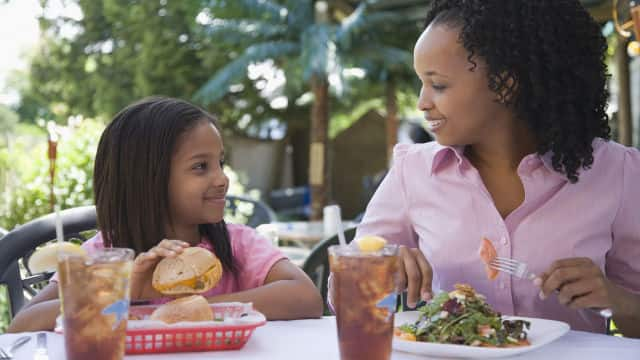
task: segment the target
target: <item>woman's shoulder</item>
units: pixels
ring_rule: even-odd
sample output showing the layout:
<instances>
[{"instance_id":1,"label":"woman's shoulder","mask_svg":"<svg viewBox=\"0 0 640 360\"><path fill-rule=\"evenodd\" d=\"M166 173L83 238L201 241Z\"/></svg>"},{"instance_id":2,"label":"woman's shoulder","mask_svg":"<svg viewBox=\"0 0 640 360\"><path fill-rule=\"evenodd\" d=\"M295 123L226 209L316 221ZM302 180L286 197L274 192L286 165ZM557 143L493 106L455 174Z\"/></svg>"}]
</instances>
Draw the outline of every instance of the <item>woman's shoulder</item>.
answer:
<instances>
[{"instance_id":1,"label":"woman's shoulder","mask_svg":"<svg viewBox=\"0 0 640 360\"><path fill-rule=\"evenodd\" d=\"M625 169L630 166L636 168L640 168L640 151L636 148L623 145L611 140L605 140L600 138L596 138L593 143L593 147L594 165L607 166L614 166L618 167L623 166Z\"/></svg>"},{"instance_id":2,"label":"woman's shoulder","mask_svg":"<svg viewBox=\"0 0 640 360\"><path fill-rule=\"evenodd\" d=\"M400 164L401 167L410 171L418 171L422 172L425 168L428 173L432 173L446 164L452 159L456 159L460 162L462 155L462 147L443 146L435 141L417 144L399 144L394 147L393 164Z\"/></svg>"},{"instance_id":3,"label":"woman's shoulder","mask_svg":"<svg viewBox=\"0 0 640 360\"><path fill-rule=\"evenodd\" d=\"M415 144L401 143L394 146L393 152L395 157L418 156L420 155L425 156L433 156L443 149L448 148L439 144L435 141Z\"/></svg>"},{"instance_id":4,"label":"woman's shoulder","mask_svg":"<svg viewBox=\"0 0 640 360\"><path fill-rule=\"evenodd\" d=\"M625 146L614 141L598 138L593 141L593 162L590 167L581 171L579 183L583 183L587 186L592 186L595 184L606 188L611 187L612 183L626 183L630 180L635 182L640 176L640 152L636 148Z\"/></svg>"}]
</instances>

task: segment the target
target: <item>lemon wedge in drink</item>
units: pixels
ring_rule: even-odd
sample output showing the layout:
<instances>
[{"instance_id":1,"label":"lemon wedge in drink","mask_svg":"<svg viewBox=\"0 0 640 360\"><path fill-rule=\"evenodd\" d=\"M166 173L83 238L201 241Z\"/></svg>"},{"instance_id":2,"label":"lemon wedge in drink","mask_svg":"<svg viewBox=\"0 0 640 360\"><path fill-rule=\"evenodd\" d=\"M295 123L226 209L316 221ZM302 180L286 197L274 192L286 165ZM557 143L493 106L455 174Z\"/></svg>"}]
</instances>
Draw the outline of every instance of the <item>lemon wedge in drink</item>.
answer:
<instances>
[{"instance_id":1,"label":"lemon wedge in drink","mask_svg":"<svg viewBox=\"0 0 640 360\"><path fill-rule=\"evenodd\" d=\"M34 252L29 260L29 267L33 273L38 273L48 271L55 271L57 267L57 256L58 252L63 252L66 254L82 256L86 256L86 251L79 245L69 242L56 243L56 242L40 247Z\"/></svg>"},{"instance_id":2,"label":"lemon wedge in drink","mask_svg":"<svg viewBox=\"0 0 640 360\"><path fill-rule=\"evenodd\" d=\"M367 235L362 237L355 240L358 247L362 252L374 252L383 249L387 242L383 237Z\"/></svg>"}]
</instances>

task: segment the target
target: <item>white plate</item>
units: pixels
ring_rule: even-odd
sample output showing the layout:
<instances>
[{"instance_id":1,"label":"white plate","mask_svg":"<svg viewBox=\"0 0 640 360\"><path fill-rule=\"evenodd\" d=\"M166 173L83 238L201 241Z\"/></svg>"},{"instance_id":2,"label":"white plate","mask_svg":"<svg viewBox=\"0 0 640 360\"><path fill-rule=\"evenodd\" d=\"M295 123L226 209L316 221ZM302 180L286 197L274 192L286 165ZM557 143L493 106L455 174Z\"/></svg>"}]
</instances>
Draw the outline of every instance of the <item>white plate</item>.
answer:
<instances>
[{"instance_id":1,"label":"white plate","mask_svg":"<svg viewBox=\"0 0 640 360\"><path fill-rule=\"evenodd\" d=\"M528 321L532 324L527 332L531 345L511 348L497 348L475 347L464 345L442 344L408 341L394 338L392 347L395 350L424 355L454 358L493 358L510 356L534 350L555 340L567 333L570 328L568 324L563 322L545 319L521 317L504 317L511 320L520 319ZM409 311L396 313L394 325L397 327L404 324L414 322L418 319L420 313L417 311Z\"/></svg>"}]
</instances>

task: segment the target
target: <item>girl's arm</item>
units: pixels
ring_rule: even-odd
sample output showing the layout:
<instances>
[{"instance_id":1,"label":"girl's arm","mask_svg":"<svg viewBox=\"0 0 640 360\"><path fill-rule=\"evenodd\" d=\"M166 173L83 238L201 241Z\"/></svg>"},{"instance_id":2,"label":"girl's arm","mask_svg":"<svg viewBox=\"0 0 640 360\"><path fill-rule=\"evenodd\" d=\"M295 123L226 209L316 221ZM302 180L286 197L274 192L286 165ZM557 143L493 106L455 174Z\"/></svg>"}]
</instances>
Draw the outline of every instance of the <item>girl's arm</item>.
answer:
<instances>
[{"instance_id":1,"label":"girl's arm","mask_svg":"<svg viewBox=\"0 0 640 360\"><path fill-rule=\"evenodd\" d=\"M246 302L252 302L255 308L264 314L268 320L288 320L306 318L317 318L321 316L323 311L322 297L313 283L302 270L288 260L284 259L275 263L268 273L263 286L235 293L220 295L208 298L209 302L229 302L233 301Z\"/></svg>"},{"instance_id":2,"label":"girl's arm","mask_svg":"<svg viewBox=\"0 0 640 360\"><path fill-rule=\"evenodd\" d=\"M37 331L43 330L48 331L52 331L55 326L55 319L60 313L60 302L58 298L58 289L57 282L51 282L42 290L27 304L16 314L6 332L14 332Z\"/></svg>"}]
</instances>

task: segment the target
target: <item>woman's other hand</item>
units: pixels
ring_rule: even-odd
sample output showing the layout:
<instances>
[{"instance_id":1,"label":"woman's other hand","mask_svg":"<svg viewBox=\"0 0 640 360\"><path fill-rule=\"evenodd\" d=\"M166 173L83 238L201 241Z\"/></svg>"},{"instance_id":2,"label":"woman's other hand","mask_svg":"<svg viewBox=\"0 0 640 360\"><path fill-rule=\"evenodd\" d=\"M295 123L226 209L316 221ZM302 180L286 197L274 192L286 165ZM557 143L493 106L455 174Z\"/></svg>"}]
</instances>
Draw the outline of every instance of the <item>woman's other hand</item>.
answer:
<instances>
[{"instance_id":1,"label":"woman's other hand","mask_svg":"<svg viewBox=\"0 0 640 360\"><path fill-rule=\"evenodd\" d=\"M408 248L402 245L399 247L400 267L400 290L407 290L407 305L413 309L420 300L429 301L432 297L432 270L431 266L420 249L416 248Z\"/></svg>"}]
</instances>

